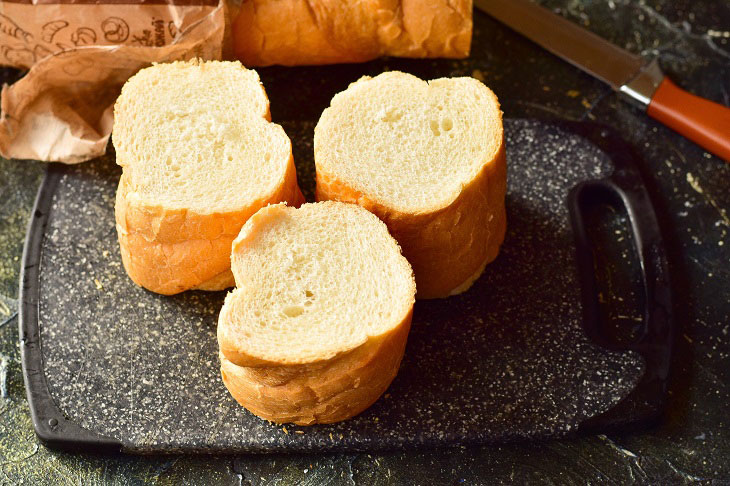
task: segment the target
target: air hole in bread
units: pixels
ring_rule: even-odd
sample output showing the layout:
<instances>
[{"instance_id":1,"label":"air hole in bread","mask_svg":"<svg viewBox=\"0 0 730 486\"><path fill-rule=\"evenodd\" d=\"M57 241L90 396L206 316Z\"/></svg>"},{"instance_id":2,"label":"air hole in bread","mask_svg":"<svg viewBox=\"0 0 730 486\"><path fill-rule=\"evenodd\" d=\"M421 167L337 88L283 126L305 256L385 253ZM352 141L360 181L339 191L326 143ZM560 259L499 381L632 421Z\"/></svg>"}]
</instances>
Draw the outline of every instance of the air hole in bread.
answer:
<instances>
[{"instance_id":1,"label":"air hole in bread","mask_svg":"<svg viewBox=\"0 0 730 486\"><path fill-rule=\"evenodd\" d=\"M451 119L449 118L445 118L442 122L442 129L445 131L450 131L453 127L453 123Z\"/></svg>"},{"instance_id":2,"label":"air hole in bread","mask_svg":"<svg viewBox=\"0 0 730 486\"><path fill-rule=\"evenodd\" d=\"M227 159L229 162L233 161L233 157L232 155L228 155Z\"/></svg>"},{"instance_id":3,"label":"air hole in bread","mask_svg":"<svg viewBox=\"0 0 730 486\"><path fill-rule=\"evenodd\" d=\"M270 161L271 157L271 154L267 152L264 157L264 158L266 162Z\"/></svg>"},{"instance_id":4,"label":"air hole in bread","mask_svg":"<svg viewBox=\"0 0 730 486\"><path fill-rule=\"evenodd\" d=\"M402 115L402 113L397 110L398 109L392 108L385 111L384 115L381 119L382 121L390 123L395 122L401 119Z\"/></svg>"},{"instance_id":5,"label":"air hole in bread","mask_svg":"<svg viewBox=\"0 0 730 486\"><path fill-rule=\"evenodd\" d=\"M305 292L304 292L306 297L311 298L312 298L314 294L309 290L305 290Z\"/></svg>"},{"instance_id":6,"label":"air hole in bread","mask_svg":"<svg viewBox=\"0 0 730 486\"><path fill-rule=\"evenodd\" d=\"M300 315L304 312L304 308L301 306L295 305L291 305L293 306L288 306L283 309L283 313L288 317L292 317L290 318L296 317Z\"/></svg>"},{"instance_id":7,"label":"air hole in bread","mask_svg":"<svg viewBox=\"0 0 730 486\"><path fill-rule=\"evenodd\" d=\"M438 121L435 120L431 120L430 122L430 126L434 136L440 136L439 124Z\"/></svg>"}]
</instances>

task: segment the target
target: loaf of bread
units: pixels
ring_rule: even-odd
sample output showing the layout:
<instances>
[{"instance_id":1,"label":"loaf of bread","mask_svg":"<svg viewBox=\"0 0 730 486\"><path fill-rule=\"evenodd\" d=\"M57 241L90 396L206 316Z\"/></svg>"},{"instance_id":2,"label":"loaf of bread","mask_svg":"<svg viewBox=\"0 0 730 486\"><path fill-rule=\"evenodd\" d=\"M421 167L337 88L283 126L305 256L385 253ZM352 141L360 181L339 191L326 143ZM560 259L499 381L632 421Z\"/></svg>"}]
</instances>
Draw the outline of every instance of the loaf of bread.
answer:
<instances>
[{"instance_id":1,"label":"loaf of bread","mask_svg":"<svg viewBox=\"0 0 730 486\"><path fill-rule=\"evenodd\" d=\"M472 0L377 0L354 2L338 0L250 0L242 3L238 14L233 23L233 49L238 58L247 66L321 64L362 62L382 56L463 58L469 55L472 31Z\"/></svg>"},{"instance_id":2,"label":"loaf of bread","mask_svg":"<svg viewBox=\"0 0 730 486\"><path fill-rule=\"evenodd\" d=\"M290 140L280 126L270 122L268 99L255 71L245 69L237 62L207 62L195 61L157 65L141 70L125 84L114 108L113 140L117 163L123 167L116 197L116 224L124 268L134 282L156 293L173 294L190 289L219 290L234 285L229 263L231 244L249 217L265 205L282 201L297 205L304 201L297 184Z\"/></svg>"},{"instance_id":3,"label":"loaf of bread","mask_svg":"<svg viewBox=\"0 0 730 486\"><path fill-rule=\"evenodd\" d=\"M384 224L369 212L355 205L336 202L308 203L297 209L281 204L265 207L250 218L233 244L232 268L237 288L228 295L219 316L218 331L222 379L233 397L243 406L258 416L275 422L305 425L340 421L356 415L371 405L387 388L397 373L409 332L415 292L415 285L411 268Z\"/></svg>"},{"instance_id":4,"label":"loaf of bread","mask_svg":"<svg viewBox=\"0 0 730 486\"><path fill-rule=\"evenodd\" d=\"M385 222L414 269L419 298L437 298L457 294L469 288L496 256L505 234L506 165L501 111L497 98L491 90L473 78L438 79L426 82L406 73L386 72L374 78L364 77L333 97L330 107L324 111L315 129L314 148L318 200L336 200L356 203L375 213Z\"/></svg>"}]
</instances>

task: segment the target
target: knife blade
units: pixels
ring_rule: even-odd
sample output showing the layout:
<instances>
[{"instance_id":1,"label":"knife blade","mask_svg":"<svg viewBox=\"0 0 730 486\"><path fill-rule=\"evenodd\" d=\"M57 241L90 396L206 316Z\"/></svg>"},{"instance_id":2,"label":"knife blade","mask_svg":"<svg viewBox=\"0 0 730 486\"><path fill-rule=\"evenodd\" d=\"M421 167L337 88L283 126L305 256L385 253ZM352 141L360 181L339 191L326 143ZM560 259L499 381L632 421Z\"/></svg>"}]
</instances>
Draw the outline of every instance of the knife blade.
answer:
<instances>
[{"instance_id":1,"label":"knife blade","mask_svg":"<svg viewBox=\"0 0 730 486\"><path fill-rule=\"evenodd\" d=\"M609 85L625 99L645 110L649 115L727 161L730 162L730 109L682 90L664 75L656 60L647 60L623 49L558 15L528 0L474 0L474 4L478 8L549 51Z\"/></svg>"}]
</instances>

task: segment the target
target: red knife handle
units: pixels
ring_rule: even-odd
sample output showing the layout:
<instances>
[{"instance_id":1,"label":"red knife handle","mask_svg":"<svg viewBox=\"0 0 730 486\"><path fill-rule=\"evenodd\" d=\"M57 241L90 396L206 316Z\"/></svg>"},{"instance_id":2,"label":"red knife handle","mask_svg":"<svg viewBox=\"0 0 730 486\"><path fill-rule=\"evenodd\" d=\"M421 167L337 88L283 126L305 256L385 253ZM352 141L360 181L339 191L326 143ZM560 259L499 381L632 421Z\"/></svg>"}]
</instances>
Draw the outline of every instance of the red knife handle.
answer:
<instances>
[{"instance_id":1,"label":"red knife handle","mask_svg":"<svg viewBox=\"0 0 730 486\"><path fill-rule=\"evenodd\" d=\"M654 94L647 109L647 113L652 117L708 150L726 161L730 163L730 108L694 95L680 88L668 78L664 78Z\"/></svg>"}]
</instances>

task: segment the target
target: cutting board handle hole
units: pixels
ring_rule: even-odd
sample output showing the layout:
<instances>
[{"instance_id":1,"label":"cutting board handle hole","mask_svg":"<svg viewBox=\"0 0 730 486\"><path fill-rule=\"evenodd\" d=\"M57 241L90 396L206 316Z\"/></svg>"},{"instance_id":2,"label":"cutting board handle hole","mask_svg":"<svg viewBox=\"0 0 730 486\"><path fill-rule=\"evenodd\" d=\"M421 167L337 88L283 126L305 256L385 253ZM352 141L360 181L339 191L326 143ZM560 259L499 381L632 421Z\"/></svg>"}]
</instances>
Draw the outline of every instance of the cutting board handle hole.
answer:
<instances>
[{"instance_id":1,"label":"cutting board handle hole","mask_svg":"<svg viewBox=\"0 0 730 486\"><path fill-rule=\"evenodd\" d=\"M612 349L629 349L642 338L645 331L645 313L646 299L641 262L638 255L636 241L629 214L619 191L610 184L603 181L592 181L581 185L572 191L569 202L575 238L584 308L584 327L591 338L599 344Z\"/></svg>"}]
</instances>

